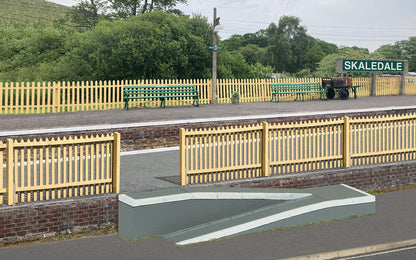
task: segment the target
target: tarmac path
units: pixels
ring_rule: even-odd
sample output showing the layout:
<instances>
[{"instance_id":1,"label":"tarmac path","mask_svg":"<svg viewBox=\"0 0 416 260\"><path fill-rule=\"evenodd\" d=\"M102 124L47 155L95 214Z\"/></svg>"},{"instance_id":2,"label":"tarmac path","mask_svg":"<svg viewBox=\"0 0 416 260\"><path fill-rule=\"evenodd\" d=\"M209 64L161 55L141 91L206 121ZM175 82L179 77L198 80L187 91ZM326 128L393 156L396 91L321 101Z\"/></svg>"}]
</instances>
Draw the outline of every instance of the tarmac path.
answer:
<instances>
[{"instance_id":1,"label":"tarmac path","mask_svg":"<svg viewBox=\"0 0 416 260\"><path fill-rule=\"evenodd\" d=\"M262 232L213 241L178 247L165 239L157 237L144 240L127 241L115 235L79 239L28 246L0 249L0 259L135 259L251 259L278 259L360 247L411 239L416 239L416 209L415 204L416 190L408 190L377 195L376 202L376 214L374 215L304 226L281 230Z\"/></svg>"},{"instance_id":2,"label":"tarmac path","mask_svg":"<svg viewBox=\"0 0 416 260\"><path fill-rule=\"evenodd\" d=\"M142 151L146 153L122 153L121 159L120 192L125 193L137 192L175 187L177 187L179 183L179 147L171 149L165 149L165 152Z\"/></svg>"}]
</instances>

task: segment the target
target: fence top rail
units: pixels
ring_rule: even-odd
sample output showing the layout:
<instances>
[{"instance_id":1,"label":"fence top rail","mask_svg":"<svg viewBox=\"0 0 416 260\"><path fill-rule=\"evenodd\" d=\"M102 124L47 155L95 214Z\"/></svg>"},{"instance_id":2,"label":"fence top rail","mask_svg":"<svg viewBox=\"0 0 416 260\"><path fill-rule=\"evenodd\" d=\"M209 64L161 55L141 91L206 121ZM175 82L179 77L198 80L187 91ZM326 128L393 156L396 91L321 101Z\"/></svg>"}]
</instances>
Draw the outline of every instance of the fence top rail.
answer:
<instances>
[{"instance_id":1,"label":"fence top rail","mask_svg":"<svg viewBox=\"0 0 416 260\"><path fill-rule=\"evenodd\" d=\"M134 88L132 89L139 88L166 88L173 87L171 88L178 87L189 87L187 88L195 87L195 85L191 84L175 84L157 85L151 85L139 84L141 85L137 85L131 86L133 85L126 85L122 87L127 88Z\"/></svg>"},{"instance_id":2,"label":"fence top rail","mask_svg":"<svg viewBox=\"0 0 416 260\"><path fill-rule=\"evenodd\" d=\"M298 83L271 83L270 86L291 86L308 85L317 85L321 86L321 83L319 82L300 82Z\"/></svg>"},{"instance_id":3,"label":"fence top rail","mask_svg":"<svg viewBox=\"0 0 416 260\"><path fill-rule=\"evenodd\" d=\"M216 134L214 135L223 134L234 133L238 132L257 131L262 130L263 126L259 124L258 125L250 126L234 127L230 127L215 129L210 129L191 130L185 130L185 135L188 136L201 135L205 135Z\"/></svg>"},{"instance_id":4,"label":"fence top rail","mask_svg":"<svg viewBox=\"0 0 416 260\"><path fill-rule=\"evenodd\" d=\"M273 130L282 129L287 129L298 128L296 129L303 128L308 128L322 126L328 126L339 125L343 124L344 120L341 118L338 119L323 121L302 122L280 123L269 125L269 129Z\"/></svg>"},{"instance_id":5,"label":"fence top rail","mask_svg":"<svg viewBox=\"0 0 416 260\"><path fill-rule=\"evenodd\" d=\"M42 140L43 139L37 140L25 140L27 141L22 140L18 141L19 140L13 140L13 147L17 147L38 146L62 145L75 144L82 144L113 141L114 139L114 134L111 134L107 135L98 136L86 137L74 137L67 138L65 137L61 139L62 138L54 139L55 138ZM2 147L0 143L0 148Z\"/></svg>"},{"instance_id":6,"label":"fence top rail","mask_svg":"<svg viewBox=\"0 0 416 260\"><path fill-rule=\"evenodd\" d=\"M378 122L388 122L405 120L410 119L416 119L416 113L412 113L414 114L396 115L390 115L378 117L374 117L358 118L354 118L350 120L350 123L359 123Z\"/></svg>"}]
</instances>

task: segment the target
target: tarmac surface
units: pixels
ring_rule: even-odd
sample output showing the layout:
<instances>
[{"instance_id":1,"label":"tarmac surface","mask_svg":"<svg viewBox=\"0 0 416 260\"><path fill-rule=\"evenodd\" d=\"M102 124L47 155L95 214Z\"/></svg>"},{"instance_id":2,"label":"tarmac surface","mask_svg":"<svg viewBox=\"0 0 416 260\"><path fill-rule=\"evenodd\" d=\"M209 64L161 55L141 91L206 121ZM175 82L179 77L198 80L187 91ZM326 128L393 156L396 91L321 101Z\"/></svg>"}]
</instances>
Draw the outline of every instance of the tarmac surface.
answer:
<instances>
[{"instance_id":1,"label":"tarmac surface","mask_svg":"<svg viewBox=\"0 0 416 260\"><path fill-rule=\"evenodd\" d=\"M329 259L327 252L342 251L345 256L361 252L354 248L377 248L373 245L383 244L379 249L391 249L392 242L410 240L410 244L416 245L416 209L415 204L416 190L410 190L377 195L376 200L376 215L367 216L311 225L302 226L284 230L268 231L178 247L171 242L160 237L134 241L127 241L116 235L112 235L48 243L37 245L0 249L0 259L139 259L277 259L315 254L321 253L315 259Z\"/></svg>"},{"instance_id":2,"label":"tarmac surface","mask_svg":"<svg viewBox=\"0 0 416 260\"><path fill-rule=\"evenodd\" d=\"M416 106L416 96L384 96L380 97L366 97L354 99L342 100L318 100L283 102L275 102L245 103L237 105L226 104L191 106L159 108L146 108L144 109L132 108L128 110L120 109L108 110L86 111L59 113L39 114L17 115L10 114L4 115L0 115L0 135L6 135L2 132L10 132L45 129L84 127L88 129L105 129L123 126L125 127L137 125L151 124L172 123L179 121L202 120L208 121L212 120L216 121L234 117L259 118L263 118L281 116L291 116L296 114L311 113L313 112L318 114L327 112L344 114L359 109L373 110L380 109L388 109L394 107L399 107Z\"/></svg>"},{"instance_id":3,"label":"tarmac surface","mask_svg":"<svg viewBox=\"0 0 416 260\"><path fill-rule=\"evenodd\" d=\"M276 259L344 250L343 252L354 252L353 248L364 247L372 248L373 245L381 244L388 249L395 242L409 240L409 244L416 244L416 190L409 190L378 195L376 199L376 214L374 215L288 229L257 233L180 247L160 237L130 242L124 240L117 235L112 235L13 248L0 249L0 259L127 259ZM262 118L315 113L350 113L359 110L371 112L378 110L416 108L416 96L390 96L388 97L369 97L345 100L286 102L270 102L233 105L202 105L198 107L175 107L148 109L112 110L90 111L33 115L0 115L0 136L35 132L66 131L78 128L93 129L104 129L156 124L170 124L178 121L185 122L190 120L219 121L232 118ZM174 148L164 152L151 153L143 152L123 154L121 165L121 192L126 193L176 186L174 176L178 174L176 152ZM153 168L153 161L164 161L163 168Z\"/></svg>"}]
</instances>

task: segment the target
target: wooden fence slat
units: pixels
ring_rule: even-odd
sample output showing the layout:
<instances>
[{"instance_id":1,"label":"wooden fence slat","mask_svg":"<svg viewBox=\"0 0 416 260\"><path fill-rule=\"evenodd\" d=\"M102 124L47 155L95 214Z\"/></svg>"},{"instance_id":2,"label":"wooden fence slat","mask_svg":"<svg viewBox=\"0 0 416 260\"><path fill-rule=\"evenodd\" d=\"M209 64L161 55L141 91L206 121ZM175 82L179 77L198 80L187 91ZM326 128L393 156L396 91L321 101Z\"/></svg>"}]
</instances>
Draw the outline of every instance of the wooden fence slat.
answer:
<instances>
[{"instance_id":1,"label":"wooden fence slat","mask_svg":"<svg viewBox=\"0 0 416 260\"><path fill-rule=\"evenodd\" d=\"M354 166L416 159L416 113L405 115L371 117L363 118L343 118L321 121L272 124L262 123L262 125L218 128L220 129L181 130L181 136L186 141L181 141L181 154L185 153L180 158L181 169L180 174L181 185L222 181L234 179L243 179L276 174ZM272 168L271 173L267 174L268 168ZM210 150L212 146L212 154Z\"/></svg>"},{"instance_id":2,"label":"wooden fence slat","mask_svg":"<svg viewBox=\"0 0 416 260\"><path fill-rule=\"evenodd\" d=\"M3 199L5 194L7 206L11 204L42 200L50 200L76 196L100 194L111 192L119 192L120 134L115 134L90 137L54 139L19 141L8 139L6 144L0 143L0 158L6 161L6 170L4 174L2 166L0 172L0 205L4 203ZM6 188L3 188L3 174L7 177Z\"/></svg>"},{"instance_id":3,"label":"wooden fence slat","mask_svg":"<svg viewBox=\"0 0 416 260\"><path fill-rule=\"evenodd\" d=\"M110 109L122 109L124 104L122 97L122 89L124 85L165 85L192 84L197 86L201 104L212 104L212 80L202 79L184 80L180 79L176 80L170 80L135 80L109 81L53 82L21 83L17 82L7 83L0 82L0 112L4 114L27 113L42 113ZM237 90L240 94L240 102L266 102L271 100L269 83L320 82L321 78L278 78L276 79L217 79L217 87L218 103L231 103L230 96ZM376 96L400 95L400 77L376 77ZM371 88L371 78L353 78L353 85L361 85L357 90L357 96L362 97L369 96ZM132 101L132 105L140 107L155 107L159 105L159 100L148 100L140 99ZM416 83L413 77L408 79L405 86L405 95L416 95ZM193 99L187 98L166 101L168 105L190 105ZM286 95L283 100L294 100L297 95ZM309 95L309 99L318 99L320 95Z\"/></svg>"}]
</instances>

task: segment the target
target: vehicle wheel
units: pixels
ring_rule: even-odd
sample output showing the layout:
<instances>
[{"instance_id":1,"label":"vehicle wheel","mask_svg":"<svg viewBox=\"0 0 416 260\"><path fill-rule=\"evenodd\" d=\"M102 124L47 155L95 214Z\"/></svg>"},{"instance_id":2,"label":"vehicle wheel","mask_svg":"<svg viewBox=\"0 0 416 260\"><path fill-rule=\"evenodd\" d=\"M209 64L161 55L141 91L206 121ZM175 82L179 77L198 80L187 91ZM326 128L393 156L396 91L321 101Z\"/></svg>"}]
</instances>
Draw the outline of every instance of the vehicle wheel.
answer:
<instances>
[{"instance_id":1,"label":"vehicle wheel","mask_svg":"<svg viewBox=\"0 0 416 260\"><path fill-rule=\"evenodd\" d=\"M349 95L349 93L348 89L342 89L340 90L339 91L339 95L342 100L344 100L348 99Z\"/></svg>"},{"instance_id":2,"label":"vehicle wheel","mask_svg":"<svg viewBox=\"0 0 416 260\"><path fill-rule=\"evenodd\" d=\"M335 95L335 90L332 88L328 88L327 91L327 99L333 99Z\"/></svg>"}]
</instances>

